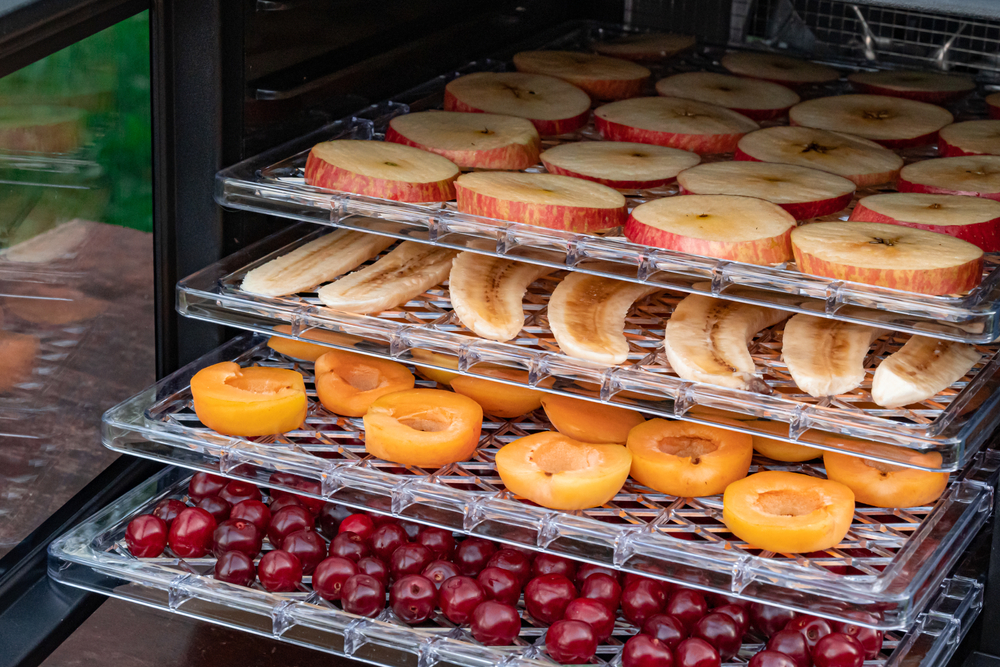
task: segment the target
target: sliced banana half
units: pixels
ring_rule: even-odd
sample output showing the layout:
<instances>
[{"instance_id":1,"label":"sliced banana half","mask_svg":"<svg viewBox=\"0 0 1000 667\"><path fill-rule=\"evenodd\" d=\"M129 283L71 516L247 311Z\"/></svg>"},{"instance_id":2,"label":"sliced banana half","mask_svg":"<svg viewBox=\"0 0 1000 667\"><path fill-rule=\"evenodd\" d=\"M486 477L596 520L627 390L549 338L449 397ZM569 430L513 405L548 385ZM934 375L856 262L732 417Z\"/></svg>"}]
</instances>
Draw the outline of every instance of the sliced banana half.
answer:
<instances>
[{"instance_id":1,"label":"sliced banana half","mask_svg":"<svg viewBox=\"0 0 1000 667\"><path fill-rule=\"evenodd\" d=\"M871 392L874 403L887 408L895 408L927 400L959 380L969 372L982 356L974 346L968 344L914 335L902 347L879 364L874 375Z\"/></svg>"},{"instance_id":2,"label":"sliced banana half","mask_svg":"<svg viewBox=\"0 0 1000 667\"><path fill-rule=\"evenodd\" d=\"M875 327L821 318L798 313L786 323L783 335L782 356L796 385L809 395L818 398L843 394L860 386L865 378L864 361L873 342L886 332Z\"/></svg>"}]
</instances>

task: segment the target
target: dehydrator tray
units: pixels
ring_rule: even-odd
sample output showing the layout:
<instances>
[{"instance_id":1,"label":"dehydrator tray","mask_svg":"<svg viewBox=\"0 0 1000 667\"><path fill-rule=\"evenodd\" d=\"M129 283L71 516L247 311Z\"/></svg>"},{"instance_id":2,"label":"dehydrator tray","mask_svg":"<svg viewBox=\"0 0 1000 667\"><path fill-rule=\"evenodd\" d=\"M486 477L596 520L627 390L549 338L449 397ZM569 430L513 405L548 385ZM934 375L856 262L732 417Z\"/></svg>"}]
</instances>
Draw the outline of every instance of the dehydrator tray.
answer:
<instances>
[{"instance_id":1,"label":"dehydrator tray","mask_svg":"<svg viewBox=\"0 0 1000 667\"><path fill-rule=\"evenodd\" d=\"M792 264L770 267L730 261L633 244L622 236L620 228L598 235L578 234L460 213L453 202L426 204L405 203L312 187L304 183L304 166L310 148L318 142L336 139L382 140L390 118L408 112L442 108L444 87L451 79L475 71L503 71L511 67L505 61L488 59L475 62L277 148L218 172L215 199L224 206L450 247L668 288L879 326L917 334L924 325L946 326L939 337L975 343L988 343L1000 337L1000 273L995 271L1000 253L987 253L983 283L966 295L931 296L799 273ZM726 49L702 45L662 66L651 66L655 78L683 71L724 71L717 61ZM626 29L575 23L568 26L563 37L542 47L588 51L592 42L621 34ZM975 97L950 108L959 120L985 117L985 103ZM542 139L543 150L563 142L600 139L591 123L576 133ZM650 199L677 194L676 185L649 190L625 192L630 208ZM845 80L799 91L804 99L851 91ZM936 146L900 152L907 161L938 157ZM868 188L859 190L854 201L863 196L889 190ZM860 69L859 63L835 62L840 69ZM847 219L847 210L824 220ZM352 215L379 219L378 226ZM706 161L728 157L710 155ZM651 83L646 95L655 95ZM541 165L527 171L542 171Z\"/></svg>"},{"instance_id":2,"label":"dehydrator tray","mask_svg":"<svg viewBox=\"0 0 1000 667\"><path fill-rule=\"evenodd\" d=\"M274 472L292 473L321 484L317 498L584 561L591 562L836 619L847 619L852 610L878 613L880 627L901 629L914 623L943 578L989 517L1000 455L991 449L981 452L966 469L953 475L947 491L933 506L892 510L858 506L851 531L840 545L829 550L807 554L777 554L753 549L730 534L721 520L721 497L686 499L663 495L629 481L615 499L601 508L565 513L539 507L508 494L494 468L496 449L527 434L553 429L540 410L515 419L485 421L479 447L470 460L435 470L401 466L366 456L362 420L336 417L316 401L311 363L300 363L268 348L260 336L242 335L106 413L103 426L104 445L116 451L277 488L291 488L269 480ZM196 371L211 364L231 360L243 364L299 369L305 379L310 405L303 429L253 440L221 435L202 426L192 410L189 381ZM790 470L812 475L824 474L819 463L782 464L757 456L750 473L764 469Z\"/></svg>"},{"instance_id":3,"label":"dehydrator tray","mask_svg":"<svg viewBox=\"0 0 1000 667\"><path fill-rule=\"evenodd\" d=\"M307 339L333 332L329 345L367 354L494 379L497 366L522 371L523 384L547 391L637 408L656 415L706 423L826 449L851 451L865 457L930 469L955 470L965 464L1000 422L1000 391L995 391L1000 365L997 345L979 345L984 358L967 376L948 389L918 405L888 410L873 404L869 391L876 363L905 343L908 334L884 336L866 359L867 379L857 390L835 397L815 399L797 388L780 356L781 324L758 334L750 348L762 378L753 392L685 381L673 374L662 348L664 323L683 293L658 292L636 303L630 311L625 330L630 348L629 361L612 368L562 354L549 328L545 306L559 275L536 280L525 295L526 324L516 339L505 344L481 339L464 326L451 310L448 288L441 285L400 307L370 317L329 309L312 293L281 297L262 297L239 290L245 272L326 232L300 223L191 276L178 284L178 309L183 315L264 333ZM914 456L914 450L940 454L940 464ZM414 350L434 352L436 356L415 357ZM788 431L774 432L775 422L784 424Z\"/></svg>"}]
</instances>

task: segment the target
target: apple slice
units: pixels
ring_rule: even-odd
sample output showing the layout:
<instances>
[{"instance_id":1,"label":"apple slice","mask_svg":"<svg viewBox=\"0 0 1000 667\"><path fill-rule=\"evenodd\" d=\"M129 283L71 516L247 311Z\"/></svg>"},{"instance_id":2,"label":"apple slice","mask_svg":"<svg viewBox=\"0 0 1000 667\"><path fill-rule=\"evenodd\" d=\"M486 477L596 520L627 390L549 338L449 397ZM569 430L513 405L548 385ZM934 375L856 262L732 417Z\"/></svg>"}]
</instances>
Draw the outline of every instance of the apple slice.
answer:
<instances>
[{"instance_id":1,"label":"apple slice","mask_svg":"<svg viewBox=\"0 0 1000 667\"><path fill-rule=\"evenodd\" d=\"M661 61L672 57L693 47L697 39L692 35L685 35L669 33L645 33L632 35L618 39L593 44L593 48L597 53L607 56L634 61Z\"/></svg>"},{"instance_id":2,"label":"apple slice","mask_svg":"<svg viewBox=\"0 0 1000 667\"><path fill-rule=\"evenodd\" d=\"M953 236L973 244L986 252L1000 252L1000 202L983 198L953 195L910 193L887 193L864 197L856 205L849 220L900 225Z\"/></svg>"},{"instance_id":3,"label":"apple slice","mask_svg":"<svg viewBox=\"0 0 1000 667\"><path fill-rule=\"evenodd\" d=\"M973 244L947 235L895 225L864 222L826 222L808 224L793 230L791 237L797 268L804 273L931 295L964 293L980 283L983 266L983 251Z\"/></svg>"},{"instance_id":4,"label":"apple slice","mask_svg":"<svg viewBox=\"0 0 1000 667\"><path fill-rule=\"evenodd\" d=\"M639 205L632 211L624 230L625 236L632 242L705 256L763 265L778 264L792 259L790 235L796 224L794 217L780 207L764 200L750 197L722 195L686 195L658 199Z\"/></svg>"},{"instance_id":5,"label":"apple slice","mask_svg":"<svg viewBox=\"0 0 1000 667\"><path fill-rule=\"evenodd\" d=\"M1000 120L973 120L950 124L939 131L939 152L946 157L973 155L1000 155Z\"/></svg>"},{"instance_id":6,"label":"apple slice","mask_svg":"<svg viewBox=\"0 0 1000 667\"><path fill-rule=\"evenodd\" d=\"M843 209L849 204L855 191L855 184L846 178L814 169L786 164L742 161L738 162L720 162L703 164L681 172L677 177L682 193L705 195L734 195L760 198L778 205L799 221L834 213Z\"/></svg>"},{"instance_id":7,"label":"apple slice","mask_svg":"<svg viewBox=\"0 0 1000 667\"><path fill-rule=\"evenodd\" d=\"M795 87L810 84L823 83L840 79L840 73L831 67L778 54L747 52L733 52L724 55L719 63L727 70L737 75Z\"/></svg>"},{"instance_id":8,"label":"apple slice","mask_svg":"<svg viewBox=\"0 0 1000 667\"><path fill-rule=\"evenodd\" d=\"M446 201L455 198L454 182L461 171L448 159L413 147L376 141L356 140L335 140L318 144L312 148L307 160L304 174L306 183L318 187L399 201L416 202Z\"/></svg>"},{"instance_id":9,"label":"apple slice","mask_svg":"<svg viewBox=\"0 0 1000 667\"><path fill-rule=\"evenodd\" d=\"M539 163L540 138L533 124L528 119L492 114L431 111L406 114L392 119L385 137L386 141L411 146L446 157L460 167L522 170Z\"/></svg>"},{"instance_id":10,"label":"apple slice","mask_svg":"<svg viewBox=\"0 0 1000 667\"><path fill-rule=\"evenodd\" d=\"M1000 92L996 93L993 93L985 97L985 101L987 106L989 117L992 119L1000 119Z\"/></svg>"},{"instance_id":11,"label":"apple slice","mask_svg":"<svg viewBox=\"0 0 1000 667\"><path fill-rule=\"evenodd\" d=\"M601 100L620 100L638 95L651 74L650 70L630 61L598 55L568 51L525 51L514 55L513 60L515 67L521 72L549 75L566 81L580 88L593 98Z\"/></svg>"},{"instance_id":12,"label":"apple slice","mask_svg":"<svg viewBox=\"0 0 1000 667\"><path fill-rule=\"evenodd\" d=\"M732 152L743 135L759 128L757 123L738 113L717 105L673 97L645 97L616 102L602 106L595 110L595 125L602 137L609 140L653 144L687 150L699 155Z\"/></svg>"},{"instance_id":13,"label":"apple slice","mask_svg":"<svg viewBox=\"0 0 1000 667\"><path fill-rule=\"evenodd\" d=\"M889 148L901 148L932 143L936 138L939 130L953 121L953 115L942 107L903 98L875 95L850 94L808 100L792 107L789 112L790 124L853 134L876 142Z\"/></svg>"},{"instance_id":14,"label":"apple slice","mask_svg":"<svg viewBox=\"0 0 1000 667\"><path fill-rule=\"evenodd\" d=\"M1000 156L964 156L926 160L909 164L900 171L897 188L901 192L965 195L1000 200Z\"/></svg>"},{"instance_id":15,"label":"apple slice","mask_svg":"<svg viewBox=\"0 0 1000 667\"><path fill-rule=\"evenodd\" d=\"M496 73L492 72L477 72L454 79L446 85L444 107L446 111L502 114L529 119L541 135L548 136L568 133L583 127L587 122L591 101L588 95L578 88L560 79L548 76L513 72Z\"/></svg>"},{"instance_id":16,"label":"apple slice","mask_svg":"<svg viewBox=\"0 0 1000 667\"><path fill-rule=\"evenodd\" d=\"M700 163L700 157L693 153L677 149L640 143L600 141L561 144L546 151L540 157L548 172L597 182L611 187L625 189L647 189L673 182L679 172Z\"/></svg>"},{"instance_id":17,"label":"apple slice","mask_svg":"<svg viewBox=\"0 0 1000 667\"><path fill-rule=\"evenodd\" d=\"M734 159L775 163L784 163L817 169L836 174L854 182L859 188L887 183L895 179L903 165L903 159L893 152L873 142L846 134L803 127L770 127L748 134L739 141Z\"/></svg>"},{"instance_id":18,"label":"apple slice","mask_svg":"<svg viewBox=\"0 0 1000 667\"><path fill-rule=\"evenodd\" d=\"M710 103L730 109L757 121L776 119L785 114L789 108L800 101L799 96L787 87L775 83L710 72L687 72L668 77L657 82L656 87L658 94Z\"/></svg>"},{"instance_id":19,"label":"apple slice","mask_svg":"<svg viewBox=\"0 0 1000 667\"><path fill-rule=\"evenodd\" d=\"M970 78L964 76L934 72L908 71L877 71L851 73L847 78L856 89L863 93L898 97L936 104L944 104L957 100L975 90L975 82Z\"/></svg>"},{"instance_id":20,"label":"apple slice","mask_svg":"<svg viewBox=\"0 0 1000 667\"><path fill-rule=\"evenodd\" d=\"M591 232L623 225L628 214L624 195L611 188L597 183L560 175L504 172L475 172L462 175L456 183L458 210L465 213L574 232Z\"/></svg>"}]
</instances>

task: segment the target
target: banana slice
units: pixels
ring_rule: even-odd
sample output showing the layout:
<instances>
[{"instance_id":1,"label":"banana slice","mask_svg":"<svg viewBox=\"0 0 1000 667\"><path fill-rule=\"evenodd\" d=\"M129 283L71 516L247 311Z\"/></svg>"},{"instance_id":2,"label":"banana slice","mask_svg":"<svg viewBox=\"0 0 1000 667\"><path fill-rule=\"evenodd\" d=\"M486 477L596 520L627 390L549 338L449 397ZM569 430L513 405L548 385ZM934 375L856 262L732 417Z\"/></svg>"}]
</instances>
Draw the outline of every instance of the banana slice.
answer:
<instances>
[{"instance_id":1,"label":"banana slice","mask_svg":"<svg viewBox=\"0 0 1000 667\"><path fill-rule=\"evenodd\" d=\"M459 251L412 242L405 242L373 264L325 286L318 291L318 296L325 305L344 311L365 314L383 311L403 304L444 280L448 275L452 261Z\"/></svg>"},{"instance_id":2,"label":"banana slice","mask_svg":"<svg viewBox=\"0 0 1000 667\"><path fill-rule=\"evenodd\" d=\"M664 349L672 368L682 379L739 389L748 389L754 377L755 365L748 349L749 342L758 331L781 322L790 317L792 313L753 305L727 301L699 295L689 295L680 302L667 322Z\"/></svg>"},{"instance_id":3,"label":"banana slice","mask_svg":"<svg viewBox=\"0 0 1000 667\"><path fill-rule=\"evenodd\" d=\"M960 379L980 360L982 356L974 346L968 344L914 335L902 347L879 364L874 375L871 393L876 404L888 408L894 408L920 402L934 396Z\"/></svg>"},{"instance_id":4,"label":"banana slice","mask_svg":"<svg viewBox=\"0 0 1000 667\"><path fill-rule=\"evenodd\" d=\"M864 362L872 343L885 332L875 327L821 318L798 313L788 321L784 329L782 348L782 356L796 385L811 396L818 398L837 395L851 391L862 383L865 377Z\"/></svg>"},{"instance_id":5,"label":"banana slice","mask_svg":"<svg viewBox=\"0 0 1000 667\"><path fill-rule=\"evenodd\" d=\"M394 243L396 239L345 229L338 229L252 270L245 275L241 285L242 291L268 296L283 296L310 290L316 286L328 282L353 269L380 253Z\"/></svg>"},{"instance_id":6,"label":"banana slice","mask_svg":"<svg viewBox=\"0 0 1000 667\"><path fill-rule=\"evenodd\" d=\"M528 286L540 277L553 273L557 269L495 257L485 256L470 252L462 252L454 259L449 277L449 285L452 307L462 323L481 337L502 342L515 338L523 326L525 317L522 305L523 298Z\"/></svg>"},{"instance_id":7,"label":"banana slice","mask_svg":"<svg viewBox=\"0 0 1000 667\"><path fill-rule=\"evenodd\" d=\"M630 308L634 302L658 290L659 288L574 272L557 285L550 299L547 311L550 328L563 353L573 357L610 365L618 364L627 360L629 348L624 333L624 320Z\"/></svg>"}]
</instances>

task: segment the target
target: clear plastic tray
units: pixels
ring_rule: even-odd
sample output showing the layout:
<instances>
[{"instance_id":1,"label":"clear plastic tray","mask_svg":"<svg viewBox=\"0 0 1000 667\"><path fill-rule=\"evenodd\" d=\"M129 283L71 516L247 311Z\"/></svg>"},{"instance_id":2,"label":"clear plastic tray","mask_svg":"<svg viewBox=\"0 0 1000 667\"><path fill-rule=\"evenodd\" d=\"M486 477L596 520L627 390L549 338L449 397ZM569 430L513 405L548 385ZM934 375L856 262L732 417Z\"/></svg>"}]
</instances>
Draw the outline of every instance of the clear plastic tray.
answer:
<instances>
[{"instance_id":1,"label":"clear plastic tray","mask_svg":"<svg viewBox=\"0 0 1000 667\"><path fill-rule=\"evenodd\" d=\"M1000 273L995 271L1000 254L988 254L983 282L968 294L933 296L802 274L792 264L770 267L723 260L632 244L616 229L606 235L576 234L460 213L453 202L427 205L397 202L313 187L304 184L304 165L310 148L318 142L340 138L380 140L391 117L413 111L442 108L444 86L452 79L473 71L503 71L506 63L482 59L294 141L220 171L216 179L216 201L225 206L462 249L679 290L879 326L918 334L926 323L950 326L940 337L983 344L1000 338ZM723 71L717 61L724 49L704 45L669 63L669 69L653 66L655 79L671 73L696 70ZM623 30L573 24L560 39L544 47L587 50L592 41ZM627 193L630 207L647 200L676 194L675 186ZM953 108L958 119L985 117L985 104L972 98ZM543 140L543 149L558 143L599 138L591 124L576 133ZM845 80L801 91L805 98L851 91ZM935 147L925 147L900 153L909 161L938 156ZM380 218L378 227L352 215ZM870 189L858 192L858 198L880 190ZM827 219L846 219L846 212ZM852 68L851 64L837 63L842 68Z\"/></svg>"},{"instance_id":2,"label":"clear plastic tray","mask_svg":"<svg viewBox=\"0 0 1000 667\"><path fill-rule=\"evenodd\" d=\"M879 613L884 628L906 628L914 622L943 577L989 517L1000 454L990 450L980 453L966 470L953 476L948 490L933 506L892 510L858 506L851 531L838 547L810 554L779 554L753 549L730 533L721 520L721 496L685 500L659 493L630 481L613 500L601 508L572 512L544 509L507 493L492 463L498 447L534 432L553 430L541 410L510 420L485 422L479 448L470 460L436 470L401 466L366 455L361 420L342 418L327 412L314 397L312 364L296 362L269 349L258 336L244 335L184 368L134 398L110 410L104 417L104 443L113 450L269 486L272 472L290 472L321 483L321 499L585 561L605 565L831 618L844 618L855 609ZM294 368L303 373L311 405L304 426L297 431L252 440L221 435L202 426L193 412L188 381L200 368L229 359L248 365ZM782 464L757 456L751 472L769 468L822 476L819 463Z\"/></svg>"},{"instance_id":3,"label":"clear plastic tray","mask_svg":"<svg viewBox=\"0 0 1000 667\"><path fill-rule=\"evenodd\" d=\"M657 415L695 421L834 450L849 450L869 458L951 471L965 464L1000 421L1000 391L994 391L1000 366L997 345L980 346L984 359L961 381L918 406L895 409L879 408L870 397L871 377L880 358L897 350L909 336L904 333L882 338L867 359L868 376L860 388L838 397L816 399L797 389L780 357L781 326L759 333L750 349L761 373L760 392L738 390L681 380L673 373L662 350L664 322L683 293L658 292L640 301L630 312L625 329L630 346L629 361L611 368L563 355L549 330L545 307L557 277L536 280L524 298L527 321L518 338L505 344L482 339L465 328L451 310L448 288L439 286L398 308L372 316L353 315L326 307L312 293L271 299L239 290L245 272L325 232L310 225L298 225L263 241L178 283L178 309L183 315L261 332L308 339L320 330L341 333L330 345L422 365L434 365L435 361L413 357L413 350L430 350L457 364L462 373L487 377L497 365L528 371L525 383L550 392L640 408ZM940 453L941 466L911 459L913 449ZM787 423L787 436L770 431L760 418ZM869 440L890 445L874 447Z\"/></svg>"}]
</instances>

